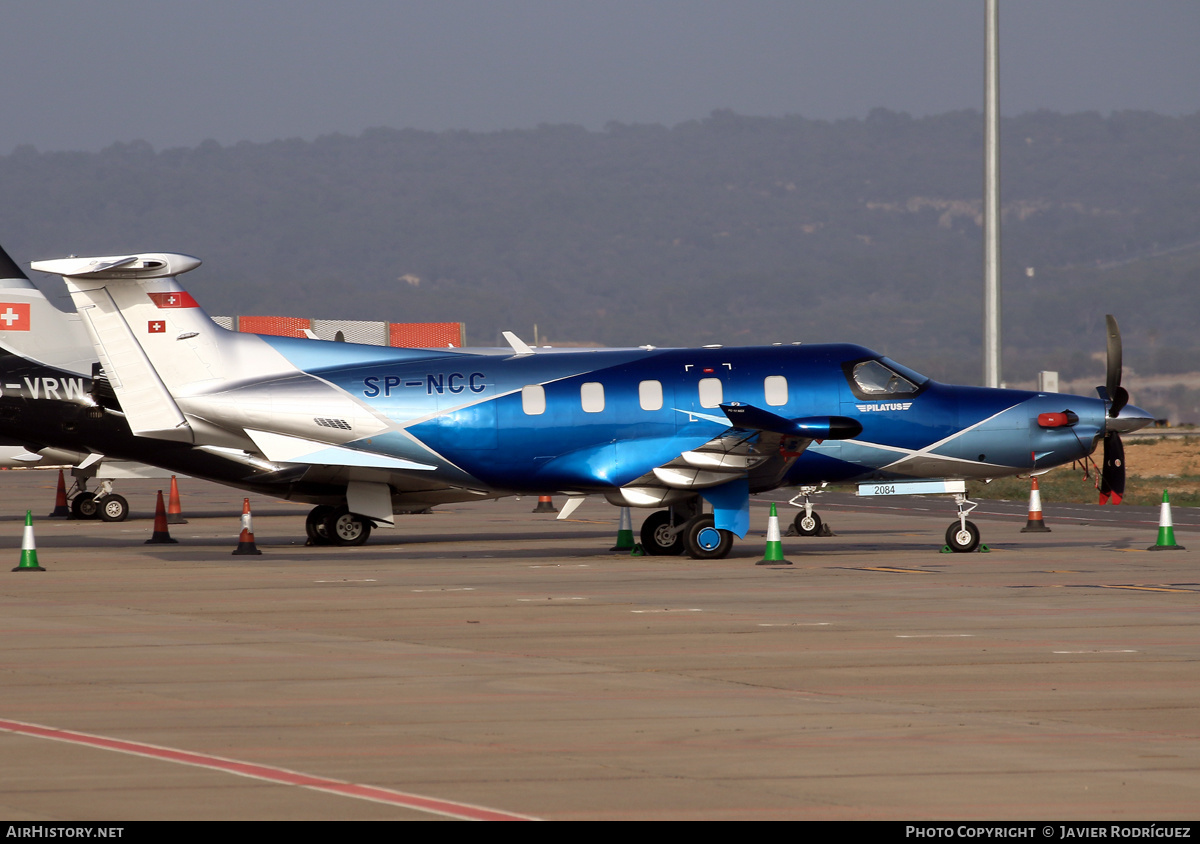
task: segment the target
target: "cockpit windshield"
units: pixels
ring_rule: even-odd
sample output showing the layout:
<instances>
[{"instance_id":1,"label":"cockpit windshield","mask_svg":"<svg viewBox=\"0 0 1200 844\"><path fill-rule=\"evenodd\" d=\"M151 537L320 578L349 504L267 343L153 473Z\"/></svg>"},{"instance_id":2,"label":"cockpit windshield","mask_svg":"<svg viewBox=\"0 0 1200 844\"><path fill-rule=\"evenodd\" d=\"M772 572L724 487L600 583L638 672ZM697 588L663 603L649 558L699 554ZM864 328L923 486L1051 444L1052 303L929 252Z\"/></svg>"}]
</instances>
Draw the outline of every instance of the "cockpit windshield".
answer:
<instances>
[{"instance_id":1,"label":"cockpit windshield","mask_svg":"<svg viewBox=\"0 0 1200 844\"><path fill-rule=\"evenodd\" d=\"M860 398L879 398L915 395L928 379L886 358L878 358L846 365L846 373L853 392Z\"/></svg>"}]
</instances>

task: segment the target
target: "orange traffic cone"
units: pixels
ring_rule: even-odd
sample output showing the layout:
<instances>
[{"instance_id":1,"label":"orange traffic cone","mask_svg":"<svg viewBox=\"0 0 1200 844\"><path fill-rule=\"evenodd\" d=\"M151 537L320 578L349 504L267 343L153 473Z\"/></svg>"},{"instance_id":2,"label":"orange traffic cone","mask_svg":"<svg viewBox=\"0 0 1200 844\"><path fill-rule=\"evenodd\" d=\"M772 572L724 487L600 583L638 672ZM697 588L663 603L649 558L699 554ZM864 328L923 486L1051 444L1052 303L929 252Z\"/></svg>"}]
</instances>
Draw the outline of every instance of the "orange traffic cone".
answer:
<instances>
[{"instance_id":1,"label":"orange traffic cone","mask_svg":"<svg viewBox=\"0 0 1200 844\"><path fill-rule=\"evenodd\" d=\"M1021 531L1022 533L1037 532L1051 532L1044 522L1037 476L1033 476L1029 504L1029 510L1027 524Z\"/></svg>"},{"instance_id":2,"label":"orange traffic cone","mask_svg":"<svg viewBox=\"0 0 1200 844\"><path fill-rule=\"evenodd\" d=\"M538 504L532 512L536 513L545 512L559 512L553 504L551 495L541 495L538 500Z\"/></svg>"},{"instance_id":3,"label":"orange traffic cone","mask_svg":"<svg viewBox=\"0 0 1200 844\"><path fill-rule=\"evenodd\" d=\"M70 511L67 502L66 490L64 474L60 468L58 475L55 509L49 514L48 518L70 518Z\"/></svg>"},{"instance_id":4,"label":"orange traffic cone","mask_svg":"<svg viewBox=\"0 0 1200 844\"><path fill-rule=\"evenodd\" d=\"M146 540L145 544L178 544L178 541L170 537L162 492L158 490L157 497L153 533L151 538Z\"/></svg>"},{"instance_id":5,"label":"orange traffic cone","mask_svg":"<svg viewBox=\"0 0 1200 844\"><path fill-rule=\"evenodd\" d=\"M176 476L172 475L170 479L170 487L167 514L167 520L168 524L187 524L187 520L182 516L180 497L177 483Z\"/></svg>"},{"instance_id":6,"label":"orange traffic cone","mask_svg":"<svg viewBox=\"0 0 1200 844\"><path fill-rule=\"evenodd\" d=\"M242 518L242 528L238 545L232 555L260 555L263 553L256 547L252 525L252 519L249 499L245 497Z\"/></svg>"}]
</instances>

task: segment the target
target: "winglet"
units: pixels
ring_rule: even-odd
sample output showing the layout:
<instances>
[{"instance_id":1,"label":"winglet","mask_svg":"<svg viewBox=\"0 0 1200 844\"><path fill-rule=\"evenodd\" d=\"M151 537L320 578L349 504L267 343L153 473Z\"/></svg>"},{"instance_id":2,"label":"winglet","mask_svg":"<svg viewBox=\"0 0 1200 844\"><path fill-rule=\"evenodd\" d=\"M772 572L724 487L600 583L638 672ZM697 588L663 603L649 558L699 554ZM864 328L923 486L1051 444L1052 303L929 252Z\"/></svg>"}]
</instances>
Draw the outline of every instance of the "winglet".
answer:
<instances>
[{"instance_id":1,"label":"winglet","mask_svg":"<svg viewBox=\"0 0 1200 844\"><path fill-rule=\"evenodd\" d=\"M502 335L518 355L531 355L535 353L534 349L529 346L514 333L510 331L503 331Z\"/></svg>"}]
</instances>

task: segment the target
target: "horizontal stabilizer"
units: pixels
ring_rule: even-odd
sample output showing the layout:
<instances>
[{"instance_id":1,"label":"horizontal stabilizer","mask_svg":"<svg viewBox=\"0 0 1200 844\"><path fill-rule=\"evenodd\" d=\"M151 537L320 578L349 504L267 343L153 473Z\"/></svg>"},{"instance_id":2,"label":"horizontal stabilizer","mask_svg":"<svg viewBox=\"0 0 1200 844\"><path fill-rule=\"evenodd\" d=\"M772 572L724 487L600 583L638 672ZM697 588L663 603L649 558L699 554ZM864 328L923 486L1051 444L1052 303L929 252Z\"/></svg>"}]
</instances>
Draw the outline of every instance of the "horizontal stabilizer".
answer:
<instances>
[{"instance_id":1,"label":"horizontal stabilizer","mask_svg":"<svg viewBox=\"0 0 1200 844\"><path fill-rule=\"evenodd\" d=\"M201 263L200 259L177 253L146 253L129 256L122 256L87 258L68 258L37 261L31 263L32 270L70 277L88 277L98 279L139 279L160 278L178 275L198 267Z\"/></svg>"},{"instance_id":2,"label":"horizontal stabilizer","mask_svg":"<svg viewBox=\"0 0 1200 844\"><path fill-rule=\"evenodd\" d=\"M245 430L267 459L275 462L386 469L432 471L435 466L390 456L330 445L306 439L250 429Z\"/></svg>"},{"instance_id":3,"label":"horizontal stabilizer","mask_svg":"<svg viewBox=\"0 0 1200 844\"><path fill-rule=\"evenodd\" d=\"M862 433L862 425L852 418L839 416L819 416L788 419L750 405L720 405L727 417L734 426L744 430L761 430L788 436L797 436L813 440L850 439Z\"/></svg>"}]
</instances>

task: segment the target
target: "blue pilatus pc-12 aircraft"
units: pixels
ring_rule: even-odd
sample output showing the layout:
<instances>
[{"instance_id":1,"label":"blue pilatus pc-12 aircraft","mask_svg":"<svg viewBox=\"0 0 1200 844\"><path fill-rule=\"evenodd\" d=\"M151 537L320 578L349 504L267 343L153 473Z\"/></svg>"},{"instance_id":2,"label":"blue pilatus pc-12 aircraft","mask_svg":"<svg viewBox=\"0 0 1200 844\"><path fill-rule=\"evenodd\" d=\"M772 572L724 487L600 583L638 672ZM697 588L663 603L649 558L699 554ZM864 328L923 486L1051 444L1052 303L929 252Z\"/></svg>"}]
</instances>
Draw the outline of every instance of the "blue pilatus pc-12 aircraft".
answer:
<instances>
[{"instance_id":1,"label":"blue pilatus pc-12 aircraft","mask_svg":"<svg viewBox=\"0 0 1200 844\"><path fill-rule=\"evenodd\" d=\"M282 497L314 503L306 525L313 542L352 545L364 542L373 526L394 524L393 514L445 503L521 494L601 495L614 505L656 509L642 524L641 539L647 552L720 559L749 528L749 496L788 486L809 492L826 482L858 482L861 494L951 493L960 510L946 541L956 551L973 551L980 543L964 481L1043 471L1085 457L1104 441L1103 493L1118 500L1125 483L1120 435L1146 426L1150 415L1131 405L1120 383L1120 338L1110 317L1108 379L1098 398L939 384L860 345L836 344L678 349L533 350L509 334L511 350L413 350L235 333L217 326L176 279L201 261L175 252L34 261L32 269L63 276L132 435L144 442L194 449L260 469L254 484ZM812 532L811 504L801 514Z\"/></svg>"}]
</instances>

